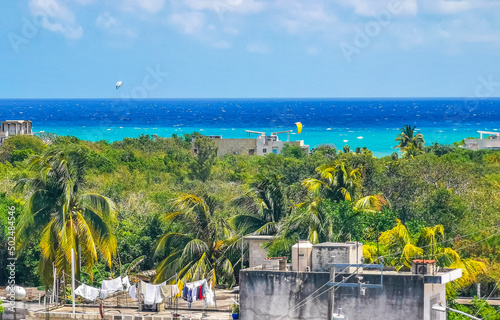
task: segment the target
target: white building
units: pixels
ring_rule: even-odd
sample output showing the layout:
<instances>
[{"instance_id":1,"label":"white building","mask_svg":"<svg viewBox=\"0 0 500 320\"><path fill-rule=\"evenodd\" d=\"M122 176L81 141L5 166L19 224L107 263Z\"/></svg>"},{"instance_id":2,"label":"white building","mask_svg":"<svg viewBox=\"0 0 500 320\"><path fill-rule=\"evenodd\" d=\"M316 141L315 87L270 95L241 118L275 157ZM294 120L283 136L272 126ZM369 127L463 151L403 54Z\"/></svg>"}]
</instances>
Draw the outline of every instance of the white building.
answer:
<instances>
[{"instance_id":1,"label":"white building","mask_svg":"<svg viewBox=\"0 0 500 320\"><path fill-rule=\"evenodd\" d=\"M500 150L500 134L499 132L477 131L481 134L479 139L464 139L464 146L466 149L473 150L489 149L494 150Z\"/></svg>"},{"instance_id":2,"label":"white building","mask_svg":"<svg viewBox=\"0 0 500 320\"><path fill-rule=\"evenodd\" d=\"M309 153L309 145L305 145L303 140L294 141L290 141L291 130L279 132L274 132L269 136L264 132L245 130L248 134L248 138L225 139L220 136L206 136L212 139L217 147L217 156L221 157L228 154L251 155L256 155L260 156L272 153L277 154L281 154L284 147L287 144L298 146L307 154ZM287 141L280 141L277 134L284 134L287 133ZM256 134L257 138L251 138L251 134ZM195 154L198 150L194 150L194 143L193 145L193 151Z\"/></svg>"},{"instance_id":3,"label":"white building","mask_svg":"<svg viewBox=\"0 0 500 320\"><path fill-rule=\"evenodd\" d=\"M17 135L33 135L32 128L32 122L28 120L7 120L1 122L0 131L0 146L7 139L12 136Z\"/></svg>"}]
</instances>

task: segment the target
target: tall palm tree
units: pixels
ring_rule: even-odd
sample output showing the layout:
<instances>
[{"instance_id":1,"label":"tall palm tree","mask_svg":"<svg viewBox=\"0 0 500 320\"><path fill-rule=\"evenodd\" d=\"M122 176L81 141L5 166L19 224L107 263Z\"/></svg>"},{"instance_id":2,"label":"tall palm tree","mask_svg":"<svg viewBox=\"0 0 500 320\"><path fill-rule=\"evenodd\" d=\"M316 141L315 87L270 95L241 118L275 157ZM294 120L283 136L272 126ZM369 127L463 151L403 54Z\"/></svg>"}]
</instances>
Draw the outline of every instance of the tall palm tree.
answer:
<instances>
[{"instance_id":1,"label":"tall palm tree","mask_svg":"<svg viewBox=\"0 0 500 320\"><path fill-rule=\"evenodd\" d=\"M217 277L222 277L223 282L230 283L234 282L233 264L227 257L228 250L232 249L238 238L231 229L225 213L221 211L220 203L212 196L199 197L192 194L184 194L175 199L175 204L179 210L166 215L165 222L180 221L184 227L184 232L169 232L161 237L158 243L155 254L167 253L167 257L161 261L156 270L157 274L155 281L160 282L176 274L185 282L193 281L207 278L211 278L215 281Z\"/></svg>"},{"instance_id":2,"label":"tall palm tree","mask_svg":"<svg viewBox=\"0 0 500 320\"><path fill-rule=\"evenodd\" d=\"M255 233L263 235L274 235L279 227L279 223L288 213L287 199L284 188L279 175L275 174L264 175L262 174L257 174L254 182L251 183L251 195L237 198L233 202L235 206L242 208L246 213L233 216L229 221L235 230L242 230L243 234Z\"/></svg>"},{"instance_id":3,"label":"tall palm tree","mask_svg":"<svg viewBox=\"0 0 500 320\"><path fill-rule=\"evenodd\" d=\"M20 241L18 245L22 248L27 246L31 240L41 235L41 257L39 263L39 273L44 283L50 283L52 276L52 266L53 262L61 275L63 271L70 273L71 249L75 251L77 257L81 257L81 264L87 267L88 273L92 276L91 270L98 258L99 251L111 267L112 258L116 253L117 244L113 231L113 225L116 219L116 212L114 202L98 193L84 193L85 181L84 177L85 171L86 152L81 147L51 148L45 155L33 157L30 161L30 167L36 175L32 178L20 179L15 187L20 191L25 190L28 194L26 205L20 219L18 232ZM77 269L78 276L81 270Z\"/></svg>"},{"instance_id":4,"label":"tall palm tree","mask_svg":"<svg viewBox=\"0 0 500 320\"><path fill-rule=\"evenodd\" d=\"M370 211L374 212L380 209L380 199L376 196L369 196L363 197L361 191L361 173L360 168L352 169L344 162L340 161L336 161L331 164L326 164L319 167L316 170L320 178L312 178L304 180L303 184L311 194L313 200L298 205L293 215L291 216L283 230L298 230L306 227L309 231L308 238L313 243L317 243L321 240L332 240L341 236L340 232L336 237L332 225L341 221L334 221L334 216L326 214L332 208L324 203L327 200L338 205L338 214L337 219L343 220L342 224L348 222L356 217L362 212ZM339 204L345 201L349 202L354 207L354 211L343 208ZM342 230L342 234L349 234L349 230Z\"/></svg>"},{"instance_id":5,"label":"tall palm tree","mask_svg":"<svg viewBox=\"0 0 500 320\"><path fill-rule=\"evenodd\" d=\"M400 129L401 133L396 137L395 142L398 142L398 145L393 148L398 149L396 148L402 149L406 147L411 143L417 148L421 150L424 148L425 144L424 138L422 134L416 131L416 126L411 127L411 125L406 125Z\"/></svg>"}]
</instances>

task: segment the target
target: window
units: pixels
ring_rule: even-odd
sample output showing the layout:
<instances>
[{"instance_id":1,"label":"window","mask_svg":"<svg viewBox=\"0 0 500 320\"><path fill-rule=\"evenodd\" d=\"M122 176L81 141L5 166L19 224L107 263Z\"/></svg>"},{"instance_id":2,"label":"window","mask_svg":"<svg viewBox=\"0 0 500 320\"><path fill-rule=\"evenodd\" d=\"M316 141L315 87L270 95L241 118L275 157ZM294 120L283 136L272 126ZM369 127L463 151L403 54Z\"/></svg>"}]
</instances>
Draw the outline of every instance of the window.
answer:
<instances>
[{"instance_id":1,"label":"window","mask_svg":"<svg viewBox=\"0 0 500 320\"><path fill-rule=\"evenodd\" d=\"M249 155L254 155L255 151L254 149L249 149L248 152Z\"/></svg>"},{"instance_id":2,"label":"window","mask_svg":"<svg viewBox=\"0 0 500 320\"><path fill-rule=\"evenodd\" d=\"M263 150L263 153L267 153L267 149L265 147Z\"/></svg>"}]
</instances>

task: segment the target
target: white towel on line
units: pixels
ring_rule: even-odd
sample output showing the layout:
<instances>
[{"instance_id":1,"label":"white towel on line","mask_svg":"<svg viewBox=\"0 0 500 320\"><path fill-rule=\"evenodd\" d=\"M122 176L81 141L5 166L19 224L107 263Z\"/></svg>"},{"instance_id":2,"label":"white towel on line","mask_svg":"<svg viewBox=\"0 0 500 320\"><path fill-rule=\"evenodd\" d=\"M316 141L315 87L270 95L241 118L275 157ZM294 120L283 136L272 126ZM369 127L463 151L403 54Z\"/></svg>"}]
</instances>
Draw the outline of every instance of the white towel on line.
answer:
<instances>
[{"instance_id":1,"label":"white towel on line","mask_svg":"<svg viewBox=\"0 0 500 320\"><path fill-rule=\"evenodd\" d=\"M156 303L160 303L164 300L161 296L160 285L152 285L148 283L146 283L146 288L144 298L144 304L149 305L151 305Z\"/></svg>"},{"instance_id":2,"label":"white towel on line","mask_svg":"<svg viewBox=\"0 0 500 320\"><path fill-rule=\"evenodd\" d=\"M131 286L130 286L128 290L128 292L130 296L132 299L132 300L136 301L137 300L136 295L136 291L137 285L135 284Z\"/></svg>"},{"instance_id":3,"label":"white towel on line","mask_svg":"<svg viewBox=\"0 0 500 320\"><path fill-rule=\"evenodd\" d=\"M130 284L128 276L124 276L126 277L122 278L122 285L125 286L126 290L128 290L131 285Z\"/></svg>"},{"instance_id":4,"label":"white towel on line","mask_svg":"<svg viewBox=\"0 0 500 320\"><path fill-rule=\"evenodd\" d=\"M119 277L116 278L112 280L103 280L102 283L101 289L110 292L121 291L123 290L122 279Z\"/></svg>"},{"instance_id":5,"label":"white towel on line","mask_svg":"<svg viewBox=\"0 0 500 320\"><path fill-rule=\"evenodd\" d=\"M94 301L99 295L99 289L83 284L82 284L76 289L75 290L75 294L81 296L86 299L89 300Z\"/></svg>"}]
</instances>

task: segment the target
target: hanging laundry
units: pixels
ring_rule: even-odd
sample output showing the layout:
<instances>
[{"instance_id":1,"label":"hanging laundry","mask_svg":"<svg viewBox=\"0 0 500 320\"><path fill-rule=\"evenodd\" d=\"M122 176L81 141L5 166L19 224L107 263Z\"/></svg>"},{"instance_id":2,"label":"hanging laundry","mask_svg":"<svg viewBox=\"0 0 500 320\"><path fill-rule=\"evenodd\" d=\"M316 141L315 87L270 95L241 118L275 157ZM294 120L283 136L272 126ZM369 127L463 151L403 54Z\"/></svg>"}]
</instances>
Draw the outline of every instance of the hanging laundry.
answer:
<instances>
[{"instance_id":1,"label":"hanging laundry","mask_svg":"<svg viewBox=\"0 0 500 320\"><path fill-rule=\"evenodd\" d=\"M182 295L183 299L187 301L188 303L188 307L191 308L192 302L199 300L202 300L204 296L203 293L203 286L206 286L207 282L205 279L204 280L200 280L188 283L185 284Z\"/></svg>"},{"instance_id":2,"label":"hanging laundry","mask_svg":"<svg viewBox=\"0 0 500 320\"><path fill-rule=\"evenodd\" d=\"M135 283L134 285L130 286L128 290L129 295L132 299L132 300L136 301L137 300L136 296L136 292L137 286Z\"/></svg>"},{"instance_id":3,"label":"hanging laundry","mask_svg":"<svg viewBox=\"0 0 500 320\"><path fill-rule=\"evenodd\" d=\"M208 287L207 285L206 289L205 298L206 304L208 304L210 306L214 306L215 304L214 298L214 294L209 285Z\"/></svg>"},{"instance_id":4,"label":"hanging laundry","mask_svg":"<svg viewBox=\"0 0 500 320\"><path fill-rule=\"evenodd\" d=\"M108 291L109 293L117 291L122 291L123 289L122 281L120 277L119 277L112 280L103 280L102 283L101 289L104 290Z\"/></svg>"},{"instance_id":5,"label":"hanging laundry","mask_svg":"<svg viewBox=\"0 0 500 320\"><path fill-rule=\"evenodd\" d=\"M163 301L160 288L161 286L165 285L165 281L164 283L158 285L154 285L147 283L146 284L145 292L144 297L144 304L151 305L151 304L160 303Z\"/></svg>"},{"instance_id":6,"label":"hanging laundry","mask_svg":"<svg viewBox=\"0 0 500 320\"><path fill-rule=\"evenodd\" d=\"M172 291L172 296L173 298L177 297L177 296L179 293L179 289L178 285L172 285L171 289Z\"/></svg>"},{"instance_id":7,"label":"hanging laundry","mask_svg":"<svg viewBox=\"0 0 500 320\"><path fill-rule=\"evenodd\" d=\"M174 285L163 285L161 286L160 287L160 291L164 299L171 299L173 296L172 287L173 289Z\"/></svg>"},{"instance_id":8,"label":"hanging laundry","mask_svg":"<svg viewBox=\"0 0 500 320\"><path fill-rule=\"evenodd\" d=\"M99 289L83 284L82 284L76 289L75 290L75 294L80 296L88 300L94 301L99 295Z\"/></svg>"},{"instance_id":9,"label":"hanging laundry","mask_svg":"<svg viewBox=\"0 0 500 320\"><path fill-rule=\"evenodd\" d=\"M183 284L182 280L178 280L177 284L177 288L178 294L177 292L176 298L178 298L182 297L183 287L184 289L184 282Z\"/></svg>"},{"instance_id":10,"label":"hanging laundry","mask_svg":"<svg viewBox=\"0 0 500 320\"><path fill-rule=\"evenodd\" d=\"M125 286L126 290L128 290L131 285L129 280L128 276L124 276L126 277L122 278L122 285Z\"/></svg>"},{"instance_id":11,"label":"hanging laundry","mask_svg":"<svg viewBox=\"0 0 500 320\"><path fill-rule=\"evenodd\" d=\"M111 292L108 292L108 290L105 290L101 289L99 295L100 299L106 299Z\"/></svg>"}]
</instances>

